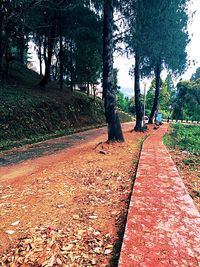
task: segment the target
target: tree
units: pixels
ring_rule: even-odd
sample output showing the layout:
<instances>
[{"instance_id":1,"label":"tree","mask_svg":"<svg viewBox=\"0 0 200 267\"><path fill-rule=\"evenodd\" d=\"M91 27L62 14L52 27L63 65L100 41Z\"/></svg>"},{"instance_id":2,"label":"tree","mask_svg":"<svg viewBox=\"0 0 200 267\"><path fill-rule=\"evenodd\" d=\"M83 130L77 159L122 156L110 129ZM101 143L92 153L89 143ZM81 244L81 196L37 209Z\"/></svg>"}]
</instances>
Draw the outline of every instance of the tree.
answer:
<instances>
[{"instance_id":1,"label":"tree","mask_svg":"<svg viewBox=\"0 0 200 267\"><path fill-rule=\"evenodd\" d=\"M135 1L137 0L129 0L124 3L125 6L122 11L127 20L127 27L128 29L125 40L129 49L130 53L134 54L135 59L133 75L134 74L135 81L134 79L135 102L136 122L134 130L137 131L143 131L144 129L142 125L143 111L141 96L140 88L141 68L144 57L145 41L145 37L148 33L144 23L147 19L145 11L145 1L141 0Z\"/></svg>"},{"instance_id":2,"label":"tree","mask_svg":"<svg viewBox=\"0 0 200 267\"><path fill-rule=\"evenodd\" d=\"M155 93L155 79L153 79L150 86L148 92L147 90L146 101L146 112L149 117L150 115L151 109L153 105L153 101Z\"/></svg>"},{"instance_id":3,"label":"tree","mask_svg":"<svg viewBox=\"0 0 200 267\"><path fill-rule=\"evenodd\" d=\"M45 63L45 73L40 83L44 88L50 79L50 76L59 80L61 90L65 79L68 85L69 82L72 92L75 83L93 83L99 78L102 67L101 57L102 51L101 29L102 23L98 14L91 10L84 4L88 1L72 0L66 0L58 2L54 0L55 1L41 1L39 5L35 6L29 12L29 26L33 34L33 39L38 49L38 55L40 62L40 70L41 68L43 59ZM37 14L35 20L33 14Z\"/></svg>"},{"instance_id":4,"label":"tree","mask_svg":"<svg viewBox=\"0 0 200 267\"><path fill-rule=\"evenodd\" d=\"M25 33L24 24L25 23L24 19L24 15L27 9L31 8L37 1L35 0L24 0L16 1L12 0L8 1L1 1L0 4L0 77L3 73L3 62L5 58L7 68L8 66L11 54L11 48L14 43L20 54L18 58L23 64L24 58L24 54L26 40L24 38Z\"/></svg>"},{"instance_id":5,"label":"tree","mask_svg":"<svg viewBox=\"0 0 200 267\"><path fill-rule=\"evenodd\" d=\"M193 75L192 73L191 80L194 81L200 78L200 68L199 66L196 70L196 71Z\"/></svg>"},{"instance_id":6,"label":"tree","mask_svg":"<svg viewBox=\"0 0 200 267\"><path fill-rule=\"evenodd\" d=\"M158 108L161 83L160 75L163 67L170 69L175 73L179 73L183 72L187 64L186 55L186 46L188 42L188 34L186 29L188 20L187 9L187 0L177 0L173 1L163 0L155 0L151 1L143 0L129 0L127 3L127 7L125 14L127 18L129 31L126 38L127 44L130 50L135 56L134 72L135 80L136 121L136 125L135 130L142 130L142 117L143 115L141 105L141 97L139 85L140 77L144 76L148 77L154 74L156 79L155 96L149 120L152 124L154 115Z\"/></svg>"},{"instance_id":7,"label":"tree","mask_svg":"<svg viewBox=\"0 0 200 267\"><path fill-rule=\"evenodd\" d=\"M117 111L116 100L116 91L113 85L113 0L104 0L104 9L103 14L104 12L103 37L103 94L105 110L106 121L108 124L108 141L114 141L123 142L124 140L118 115Z\"/></svg>"},{"instance_id":8,"label":"tree","mask_svg":"<svg viewBox=\"0 0 200 267\"><path fill-rule=\"evenodd\" d=\"M154 101L149 119L149 123L153 123L153 118L158 109L159 103L159 97L161 85L161 80L160 75L164 65L168 69L172 70L176 74L183 73L187 65L187 58L186 47L189 41L187 29L188 16L187 13L187 1L178 0L171 2L161 1L157 1L158 6L152 14L159 14L155 17L153 15L153 20L150 19L149 28L149 36L150 40L146 50L149 55L150 62L150 66L154 66L154 71L156 79L156 84ZM157 12L161 6L160 12L158 13ZM159 18L161 14L162 18Z\"/></svg>"},{"instance_id":9,"label":"tree","mask_svg":"<svg viewBox=\"0 0 200 267\"><path fill-rule=\"evenodd\" d=\"M82 84L87 84L87 85L96 83L99 78L102 71L102 34L101 36L102 28L102 20L92 11L85 7L80 8L76 10L77 15L76 24L78 24L74 30L73 37L76 44L75 51L75 58L76 66L75 70L76 74L76 79L77 83ZM73 14L74 17L74 11Z\"/></svg>"},{"instance_id":10,"label":"tree","mask_svg":"<svg viewBox=\"0 0 200 267\"><path fill-rule=\"evenodd\" d=\"M200 79L198 79L194 81L187 81L179 82L177 85L177 93L173 103L173 112L172 117L175 119L197 120L200 120Z\"/></svg>"}]
</instances>

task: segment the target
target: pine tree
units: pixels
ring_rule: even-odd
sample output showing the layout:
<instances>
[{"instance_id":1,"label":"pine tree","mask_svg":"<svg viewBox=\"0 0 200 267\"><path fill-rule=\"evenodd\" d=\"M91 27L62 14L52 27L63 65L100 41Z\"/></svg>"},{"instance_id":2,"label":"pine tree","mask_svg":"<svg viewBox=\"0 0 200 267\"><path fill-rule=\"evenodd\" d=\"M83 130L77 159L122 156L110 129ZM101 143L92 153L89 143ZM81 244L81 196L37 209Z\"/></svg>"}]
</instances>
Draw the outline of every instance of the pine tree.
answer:
<instances>
[{"instance_id":1,"label":"pine tree","mask_svg":"<svg viewBox=\"0 0 200 267\"><path fill-rule=\"evenodd\" d=\"M116 91L114 87L113 74L113 0L104 0L104 14L103 37L103 96L105 105L105 109L106 121L108 124L108 141L114 141L123 142L124 140L118 115L116 101Z\"/></svg>"}]
</instances>

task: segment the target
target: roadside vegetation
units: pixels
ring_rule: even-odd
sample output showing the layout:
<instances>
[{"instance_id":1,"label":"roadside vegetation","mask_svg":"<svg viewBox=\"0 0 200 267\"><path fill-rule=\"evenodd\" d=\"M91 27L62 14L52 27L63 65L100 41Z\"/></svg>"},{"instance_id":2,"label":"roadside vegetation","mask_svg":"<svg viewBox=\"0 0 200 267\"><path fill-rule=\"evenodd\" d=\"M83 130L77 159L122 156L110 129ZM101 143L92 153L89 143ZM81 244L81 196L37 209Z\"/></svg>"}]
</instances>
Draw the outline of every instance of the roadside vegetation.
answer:
<instances>
[{"instance_id":1,"label":"roadside vegetation","mask_svg":"<svg viewBox=\"0 0 200 267\"><path fill-rule=\"evenodd\" d=\"M35 85L40 78L40 76L36 73L19 64L13 64L11 65L9 82L0 85L0 150L5 150L14 147L18 147L22 145L36 142L92 128L105 125L105 120L103 102L100 98L89 96L85 93L81 92L72 92L66 89L60 92L58 85L53 81L44 92ZM132 121L132 117L120 111L119 113L122 122Z\"/></svg>"},{"instance_id":2,"label":"roadside vegetation","mask_svg":"<svg viewBox=\"0 0 200 267\"><path fill-rule=\"evenodd\" d=\"M193 199L199 211L200 211L200 126L190 125L174 124L171 125L169 133L164 137L164 142L168 147L170 149L170 153L173 159L176 164L180 174L181 175L190 195Z\"/></svg>"},{"instance_id":3,"label":"roadside vegetation","mask_svg":"<svg viewBox=\"0 0 200 267\"><path fill-rule=\"evenodd\" d=\"M171 124L171 129L169 134L165 136L164 140L167 146L173 149L179 149L182 151L186 151L190 154L199 156L200 154L200 128L199 126L191 125L173 124L172 126Z\"/></svg>"}]
</instances>

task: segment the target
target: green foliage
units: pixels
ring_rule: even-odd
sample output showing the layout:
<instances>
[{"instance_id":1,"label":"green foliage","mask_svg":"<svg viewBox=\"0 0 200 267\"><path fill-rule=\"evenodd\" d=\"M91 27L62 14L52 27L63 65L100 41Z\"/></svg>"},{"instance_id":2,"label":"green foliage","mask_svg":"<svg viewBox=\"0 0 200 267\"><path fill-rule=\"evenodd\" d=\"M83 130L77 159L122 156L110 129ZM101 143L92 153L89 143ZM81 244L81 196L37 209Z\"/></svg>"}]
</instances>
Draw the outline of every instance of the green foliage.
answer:
<instances>
[{"instance_id":1,"label":"green foliage","mask_svg":"<svg viewBox=\"0 0 200 267\"><path fill-rule=\"evenodd\" d=\"M171 109L170 109L173 102L175 91L175 90L171 76L169 73L164 81L161 81L161 86L159 100L159 108L158 106L159 112L161 112L164 118L166 118L169 116L171 116ZM150 115L150 111L152 107L154 99L155 91L155 85L156 87L155 79L153 79L151 83L150 87L147 93L146 100L146 112L148 116Z\"/></svg>"},{"instance_id":2,"label":"green foliage","mask_svg":"<svg viewBox=\"0 0 200 267\"><path fill-rule=\"evenodd\" d=\"M187 158L183 160L183 163L186 165L194 166L198 164L200 164L200 159L193 157L189 157L191 158Z\"/></svg>"},{"instance_id":3,"label":"green foliage","mask_svg":"<svg viewBox=\"0 0 200 267\"><path fill-rule=\"evenodd\" d=\"M187 7L187 0L174 0L176 1L160 0L149 1L143 0L141 1L129 0L125 5L124 12L127 19L130 31L127 33L126 40L131 51L139 53L141 60L141 69L143 76L151 76L154 69L157 64L161 64L176 73L179 72L183 72L187 64L187 60L186 47L189 41L187 29L188 16Z\"/></svg>"},{"instance_id":4,"label":"green foliage","mask_svg":"<svg viewBox=\"0 0 200 267\"><path fill-rule=\"evenodd\" d=\"M146 100L146 108L147 110L151 110L151 109L153 105L154 98L155 92L155 79L153 79L150 86L149 90L147 91Z\"/></svg>"},{"instance_id":5,"label":"green foliage","mask_svg":"<svg viewBox=\"0 0 200 267\"><path fill-rule=\"evenodd\" d=\"M71 17L71 23L77 26L73 27L73 31L70 30L70 35L75 43L74 53L75 67L75 71L76 83L87 83L85 82L95 83L100 76L102 69L102 38L101 34L102 30L102 23L98 16L92 11L85 7L77 6L70 15ZM66 34L66 38L68 37Z\"/></svg>"},{"instance_id":6,"label":"green foliage","mask_svg":"<svg viewBox=\"0 0 200 267\"><path fill-rule=\"evenodd\" d=\"M91 8L87 0L83 1L79 0L50 1L29 0L19 1L3 1L0 5L1 9L0 14L0 46L0 72L1 70L3 58L10 62L6 58L7 53L11 59L26 64L29 56L27 52L28 48L28 43L31 38L35 45L35 50L40 61L40 69L44 62L45 70L50 69L46 67L50 65L51 59L47 60L49 55L54 58L51 65L51 78L57 80L62 77L69 83L95 83L99 77L102 71L102 38L101 34L102 30L102 21L99 15ZM9 64L6 64L7 68L9 68ZM58 72L62 69L62 74ZM41 68L40 73L42 74Z\"/></svg>"},{"instance_id":7,"label":"green foliage","mask_svg":"<svg viewBox=\"0 0 200 267\"><path fill-rule=\"evenodd\" d=\"M181 150L187 151L191 153L196 153L194 154L200 155L200 126L189 125L175 124L171 126L172 128L171 132L164 137L164 141L166 145L174 149L177 148Z\"/></svg>"},{"instance_id":8,"label":"green foliage","mask_svg":"<svg viewBox=\"0 0 200 267\"><path fill-rule=\"evenodd\" d=\"M32 86L36 85L39 81L40 79L39 75L35 72L31 70L27 69L27 67L15 61L13 61L10 65L10 72L9 76L10 78L15 80L15 83L20 83L22 82L27 85L32 85Z\"/></svg>"},{"instance_id":9,"label":"green foliage","mask_svg":"<svg viewBox=\"0 0 200 267\"><path fill-rule=\"evenodd\" d=\"M133 117L131 115L120 110L118 110L119 118L120 118L120 122L132 122L133 121Z\"/></svg>"},{"instance_id":10,"label":"green foliage","mask_svg":"<svg viewBox=\"0 0 200 267\"><path fill-rule=\"evenodd\" d=\"M191 80L192 81L196 81L194 80L200 79L200 68L199 66L196 70L196 71L193 75L192 73Z\"/></svg>"},{"instance_id":11,"label":"green foliage","mask_svg":"<svg viewBox=\"0 0 200 267\"><path fill-rule=\"evenodd\" d=\"M0 140L17 140L27 138L32 135L53 133L52 132L69 128L78 128L95 124L100 124L104 122L103 102L97 100L94 102L92 98L89 98L84 95L74 94L73 98L65 97L62 99L58 97L53 99L51 96L39 96L26 92L15 91L11 88L1 88L0 95L0 112L1 116L0 121Z\"/></svg>"},{"instance_id":12,"label":"green foliage","mask_svg":"<svg viewBox=\"0 0 200 267\"><path fill-rule=\"evenodd\" d=\"M124 95L119 89L117 92L117 106L122 110L126 112L128 112L128 107L129 99L126 97Z\"/></svg>"},{"instance_id":13,"label":"green foliage","mask_svg":"<svg viewBox=\"0 0 200 267\"><path fill-rule=\"evenodd\" d=\"M177 93L173 103L173 118L175 119L196 120L200 121L200 79L196 79L198 80L191 81L187 81L179 82L177 85Z\"/></svg>"},{"instance_id":14,"label":"green foliage","mask_svg":"<svg viewBox=\"0 0 200 267\"><path fill-rule=\"evenodd\" d=\"M131 115L135 115L136 114L135 105L135 98L133 97L129 99L128 104L128 111Z\"/></svg>"}]
</instances>

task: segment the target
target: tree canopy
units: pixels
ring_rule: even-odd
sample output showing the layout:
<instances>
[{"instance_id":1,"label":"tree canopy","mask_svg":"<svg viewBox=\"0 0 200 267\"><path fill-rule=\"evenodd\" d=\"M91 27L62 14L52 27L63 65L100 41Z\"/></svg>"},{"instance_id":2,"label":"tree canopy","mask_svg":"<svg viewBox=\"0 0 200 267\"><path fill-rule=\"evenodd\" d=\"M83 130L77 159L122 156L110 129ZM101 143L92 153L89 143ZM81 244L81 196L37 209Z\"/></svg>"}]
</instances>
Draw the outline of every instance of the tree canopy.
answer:
<instances>
[{"instance_id":1,"label":"tree canopy","mask_svg":"<svg viewBox=\"0 0 200 267\"><path fill-rule=\"evenodd\" d=\"M177 84L177 93L173 103L173 117L174 119L195 120L200 120L200 79L198 79L194 81L182 81Z\"/></svg>"}]
</instances>

